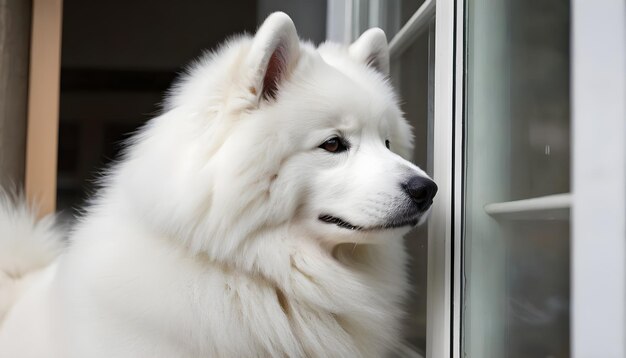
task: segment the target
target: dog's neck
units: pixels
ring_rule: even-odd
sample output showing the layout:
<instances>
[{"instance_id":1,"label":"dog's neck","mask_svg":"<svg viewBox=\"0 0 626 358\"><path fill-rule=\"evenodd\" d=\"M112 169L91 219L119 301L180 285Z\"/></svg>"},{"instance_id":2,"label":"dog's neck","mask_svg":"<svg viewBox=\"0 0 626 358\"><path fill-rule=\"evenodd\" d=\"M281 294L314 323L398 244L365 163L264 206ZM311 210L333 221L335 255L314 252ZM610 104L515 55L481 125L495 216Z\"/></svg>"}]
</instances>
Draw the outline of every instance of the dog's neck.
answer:
<instances>
[{"instance_id":1,"label":"dog's neck","mask_svg":"<svg viewBox=\"0 0 626 358\"><path fill-rule=\"evenodd\" d=\"M313 327L322 331L314 333L320 337L341 333L350 335L351 347L361 353L365 350L377 352L386 347L399 345L401 340L400 330L402 313L402 306L407 290L405 271L406 259L401 238L378 245L367 245L341 244L329 249L313 238L300 236L282 228L274 230L260 231L259 235L245 242L230 260L217 262L205 255L198 255L199 259L210 265L220 265L223 269L245 275L275 291L278 303L289 320L293 330L306 330ZM378 326L396 328L390 331L382 332L372 328ZM358 337L368 337L366 341L353 342ZM309 352L314 356L322 353ZM318 345L325 346L321 340ZM307 322L308 318L316 322Z\"/></svg>"},{"instance_id":2,"label":"dog's neck","mask_svg":"<svg viewBox=\"0 0 626 358\"><path fill-rule=\"evenodd\" d=\"M224 297L226 306L233 309L233 325L242 325L237 329L251 335L250 340L267 339L278 345L276 349L288 356L352 356L375 357L384 356L390 347L400 347L402 342L401 326L402 306L408 287L405 270L406 260L402 239L398 237L380 244L361 245L345 244L328 247L323 241L284 226L268 227L256 231L226 256L213 256L184 247L185 239L158 234L143 224L141 228L134 226L130 240L138 233L147 240L161 240L158 246L165 245L172 247L158 252L175 250L182 261L180 266L190 266L189 286L195 293L182 295L202 298L188 303L198 305L195 309L201 312L214 303L215 297ZM89 220L102 220L102 226L128 229L129 225L137 225L138 220L131 220L119 210L107 211ZM249 331L259 321L280 325L261 332ZM206 284L214 281L217 275L224 285ZM178 265L176 261L170 261L168 265ZM213 239L228 240L228 236ZM198 329L205 327L200 321Z\"/></svg>"}]
</instances>

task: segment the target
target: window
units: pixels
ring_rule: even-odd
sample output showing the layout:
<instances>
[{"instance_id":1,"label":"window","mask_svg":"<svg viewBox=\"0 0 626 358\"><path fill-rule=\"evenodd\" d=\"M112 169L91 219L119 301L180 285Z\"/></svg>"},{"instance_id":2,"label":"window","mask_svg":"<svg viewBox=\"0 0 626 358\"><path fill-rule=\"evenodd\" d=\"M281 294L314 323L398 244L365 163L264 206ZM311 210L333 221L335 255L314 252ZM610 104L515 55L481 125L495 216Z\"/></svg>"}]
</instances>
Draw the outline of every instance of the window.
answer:
<instances>
[{"instance_id":1,"label":"window","mask_svg":"<svg viewBox=\"0 0 626 358\"><path fill-rule=\"evenodd\" d=\"M619 1L549 0L538 2L515 0L429 0L423 1L329 0L328 38L348 42L370 26L383 27L391 41L391 78L405 102L403 108L418 134L415 161L432 175L440 187L428 227L407 240L410 252L422 263L413 273L420 298L412 300L411 320L407 337L429 357L625 357L626 353L626 104L626 5Z\"/></svg>"},{"instance_id":2,"label":"window","mask_svg":"<svg viewBox=\"0 0 626 358\"><path fill-rule=\"evenodd\" d=\"M540 2L475 0L467 3L467 109L465 121L466 129L466 177L464 194L465 224L463 231L463 260L464 284L462 294L462 355L470 357L569 357L570 260L569 204L570 200L570 111L569 0L545 0Z\"/></svg>"}]
</instances>

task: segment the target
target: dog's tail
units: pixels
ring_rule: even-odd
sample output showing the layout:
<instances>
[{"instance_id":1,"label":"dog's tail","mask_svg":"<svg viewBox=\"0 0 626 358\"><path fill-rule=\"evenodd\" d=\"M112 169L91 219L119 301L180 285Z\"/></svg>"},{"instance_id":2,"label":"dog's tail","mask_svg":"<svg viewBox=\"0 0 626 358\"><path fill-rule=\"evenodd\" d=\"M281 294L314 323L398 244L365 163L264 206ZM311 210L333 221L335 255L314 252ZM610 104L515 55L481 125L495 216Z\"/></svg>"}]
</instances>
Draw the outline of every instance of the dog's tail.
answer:
<instances>
[{"instance_id":1,"label":"dog's tail","mask_svg":"<svg viewBox=\"0 0 626 358\"><path fill-rule=\"evenodd\" d=\"M20 196L8 194L0 188L0 322L25 288L28 275L48 266L57 256L63 248L63 241L61 232L55 225L53 216L49 216L37 221L34 214Z\"/></svg>"}]
</instances>

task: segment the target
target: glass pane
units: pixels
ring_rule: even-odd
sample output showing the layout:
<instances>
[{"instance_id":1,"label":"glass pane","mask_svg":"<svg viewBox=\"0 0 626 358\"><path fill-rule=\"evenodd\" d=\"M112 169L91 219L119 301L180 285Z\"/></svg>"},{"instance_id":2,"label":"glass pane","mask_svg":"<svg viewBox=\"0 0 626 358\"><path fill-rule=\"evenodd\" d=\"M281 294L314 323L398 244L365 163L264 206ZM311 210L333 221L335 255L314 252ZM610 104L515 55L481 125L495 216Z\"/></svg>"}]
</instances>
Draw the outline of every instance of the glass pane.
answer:
<instances>
[{"instance_id":1,"label":"glass pane","mask_svg":"<svg viewBox=\"0 0 626 358\"><path fill-rule=\"evenodd\" d=\"M431 175L432 138L429 111L429 69L430 65L429 58L431 44L428 32L425 32L417 38L411 46L397 59L391 63L392 79L394 86L399 93L402 101L402 109L413 128L415 147L412 161ZM426 311L428 231L427 226L423 225L406 236L405 241L407 249L411 255L410 270L410 277L413 289L407 307L409 316L406 326L406 336L410 344L419 352L426 353Z\"/></svg>"},{"instance_id":2,"label":"glass pane","mask_svg":"<svg viewBox=\"0 0 626 358\"><path fill-rule=\"evenodd\" d=\"M463 350L466 357L486 358L515 357L569 357L569 222L540 217L535 220L496 219L485 214L485 204L540 197L570 191L569 45L569 0L547 0L532 2L521 0L468 0L467 15L467 88L465 214L463 266L464 275L463 312Z\"/></svg>"},{"instance_id":3,"label":"glass pane","mask_svg":"<svg viewBox=\"0 0 626 358\"><path fill-rule=\"evenodd\" d=\"M384 2L389 9L386 13L384 19L388 27L386 30L389 41L392 39L402 26L404 26L425 1L425 0L389 0Z\"/></svg>"},{"instance_id":4,"label":"glass pane","mask_svg":"<svg viewBox=\"0 0 626 358\"><path fill-rule=\"evenodd\" d=\"M426 0L357 0L353 1L352 16L352 32L355 39L363 32L369 28L374 26L382 28L385 32L389 41L390 41L400 29L414 14Z\"/></svg>"}]
</instances>

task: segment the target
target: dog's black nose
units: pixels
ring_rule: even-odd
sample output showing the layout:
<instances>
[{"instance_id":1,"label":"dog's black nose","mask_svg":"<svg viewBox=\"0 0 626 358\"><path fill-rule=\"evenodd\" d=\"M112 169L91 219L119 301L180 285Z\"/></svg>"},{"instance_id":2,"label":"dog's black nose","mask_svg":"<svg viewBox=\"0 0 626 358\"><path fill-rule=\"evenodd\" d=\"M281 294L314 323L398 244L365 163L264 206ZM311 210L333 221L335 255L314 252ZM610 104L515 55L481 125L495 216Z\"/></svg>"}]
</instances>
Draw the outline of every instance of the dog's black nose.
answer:
<instances>
[{"instance_id":1,"label":"dog's black nose","mask_svg":"<svg viewBox=\"0 0 626 358\"><path fill-rule=\"evenodd\" d=\"M431 206L438 189L437 185L431 180L425 177L419 176L414 176L409 179L403 186L404 190L406 191L417 206L420 211L425 211Z\"/></svg>"}]
</instances>

